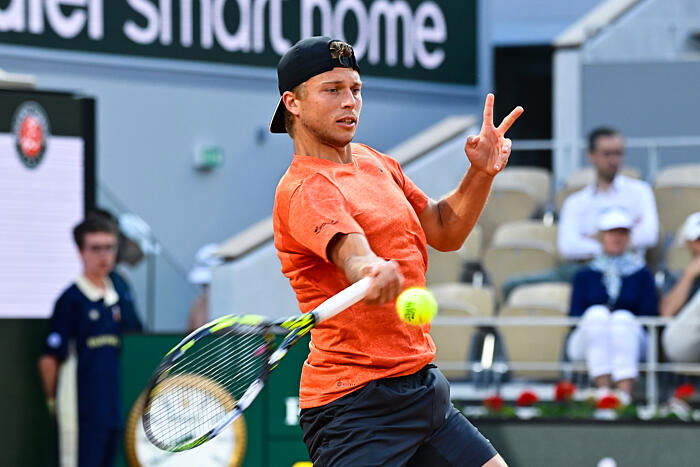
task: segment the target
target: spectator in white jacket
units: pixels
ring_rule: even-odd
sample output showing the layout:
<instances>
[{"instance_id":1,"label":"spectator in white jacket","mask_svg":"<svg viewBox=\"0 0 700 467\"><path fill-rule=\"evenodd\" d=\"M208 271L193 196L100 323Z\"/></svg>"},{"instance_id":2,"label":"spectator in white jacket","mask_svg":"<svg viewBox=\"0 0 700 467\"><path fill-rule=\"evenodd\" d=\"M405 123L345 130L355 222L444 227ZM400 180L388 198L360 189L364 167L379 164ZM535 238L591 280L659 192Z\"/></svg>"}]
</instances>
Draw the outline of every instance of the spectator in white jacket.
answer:
<instances>
[{"instance_id":1,"label":"spectator in white jacket","mask_svg":"<svg viewBox=\"0 0 700 467\"><path fill-rule=\"evenodd\" d=\"M640 253L657 244L659 227L656 205L652 190L646 182L627 177L619 173L624 156L624 142L621 134L612 128L602 127L594 130L590 133L588 141L588 156L596 172L596 178L592 184L569 196L564 203L559 220L558 245L560 255L569 260L588 260L601 253L602 249L597 237L596 222L601 212L611 207L623 207L632 217L634 224L631 233L631 248Z\"/></svg>"}]
</instances>

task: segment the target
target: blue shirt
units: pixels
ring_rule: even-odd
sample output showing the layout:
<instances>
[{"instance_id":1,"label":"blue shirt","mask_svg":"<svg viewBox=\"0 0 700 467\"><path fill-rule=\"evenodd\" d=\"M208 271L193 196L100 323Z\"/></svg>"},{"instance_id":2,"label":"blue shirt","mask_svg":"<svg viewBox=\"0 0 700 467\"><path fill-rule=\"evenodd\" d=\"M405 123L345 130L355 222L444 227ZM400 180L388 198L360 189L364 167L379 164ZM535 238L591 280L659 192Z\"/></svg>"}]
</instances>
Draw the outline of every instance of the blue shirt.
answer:
<instances>
[{"instance_id":1,"label":"blue shirt","mask_svg":"<svg viewBox=\"0 0 700 467\"><path fill-rule=\"evenodd\" d=\"M49 326L49 333L45 342L44 353L55 356L61 361L66 359L72 345L77 355L78 420L80 424L88 423L94 426L117 428L121 427L120 374L119 360L122 334L126 322L130 327L134 321L139 322L134 313L133 304L117 295L115 286L110 283L104 295L84 278L80 278L63 292L56 302Z\"/></svg>"},{"instance_id":2,"label":"blue shirt","mask_svg":"<svg viewBox=\"0 0 700 467\"><path fill-rule=\"evenodd\" d=\"M626 310L638 316L658 316L658 297L653 276L649 268L645 267L635 273L623 278L619 296L612 306L612 310ZM573 280L573 288L571 297L570 316L581 316L591 305L608 305L609 297L603 282L603 276L601 272L593 270L590 266L586 266L577 272Z\"/></svg>"}]
</instances>

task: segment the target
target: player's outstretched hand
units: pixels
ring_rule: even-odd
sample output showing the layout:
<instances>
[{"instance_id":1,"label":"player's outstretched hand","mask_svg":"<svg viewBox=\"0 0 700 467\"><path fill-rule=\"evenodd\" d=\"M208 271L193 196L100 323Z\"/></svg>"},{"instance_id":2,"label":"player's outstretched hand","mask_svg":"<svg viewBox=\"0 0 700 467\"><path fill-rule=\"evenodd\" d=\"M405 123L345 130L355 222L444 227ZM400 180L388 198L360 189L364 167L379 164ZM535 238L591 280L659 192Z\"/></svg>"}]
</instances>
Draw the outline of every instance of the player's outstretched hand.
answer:
<instances>
[{"instance_id":1,"label":"player's outstretched hand","mask_svg":"<svg viewBox=\"0 0 700 467\"><path fill-rule=\"evenodd\" d=\"M368 267L365 271L365 276L373 277L364 301L368 305L387 303L395 299L403 289L404 278L400 270L397 261L384 261L378 262Z\"/></svg>"},{"instance_id":2,"label":"player's outstretched hand","mask_svg":"<svg viewBox=\"0 0 700 467\"><path fill-rule=\"evenodd\" d=\"M474 136L469 136L465 145L465 152L471 163L472 167L489 175L493 176L505 168L511 152L512 141L504 135L525 110L518 106L506 116L499 126L495 127L493 121L494 95L489 93L486 98L480 135Z\"/></svg>"}]
</instances>

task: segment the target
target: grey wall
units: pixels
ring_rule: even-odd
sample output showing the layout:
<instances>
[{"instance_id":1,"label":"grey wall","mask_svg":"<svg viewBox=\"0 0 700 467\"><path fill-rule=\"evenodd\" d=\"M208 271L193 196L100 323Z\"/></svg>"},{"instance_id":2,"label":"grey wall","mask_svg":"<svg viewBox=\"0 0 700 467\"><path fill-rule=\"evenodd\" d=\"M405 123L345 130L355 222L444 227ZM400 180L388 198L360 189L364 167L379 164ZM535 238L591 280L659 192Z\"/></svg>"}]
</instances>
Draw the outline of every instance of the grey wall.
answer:
<instances>
[{"instance_id":1,"label":"grey wall","mask_svg":"<svg viewBox=\"0 0 700 467\"><path fill-rule=\"evenodd\" d=\"M494 44L498 46L539 45L551 45L555 37L603 1L604 0L580 0L572 1L550 0L491 0L492 18L492 31Z\"/></svg>"},{"instance_id":2,"label":"grey wall","mask_svg":"<svg viewBox=\"0 0 700 467\"><path fill-rule=\"evenodd\" d=\"M690 58L700 59L700 44L692 38L700 31L700 2L696 0L645 0L634 6L615 22L589 41L584 48L586 62L602 62L619 63L682 60Z\"/></svg>"},{"instance_id":3,"label":"grey wall","mask_svg":"<svg viewBox=\"0 0 700 467\"><path fill-rule=\"evenodd\" d=\"M700 61L666 62L611 64L589 64L583 66L582 103L582 127L585 135L593 128L600 125L611 125L620 129L625 136L643 138L700 136L700 129L698 125L697 110L700 106L700 94L697 89L700 76ZM659 148L659 166L681 163L696 162L700 159L700 146L684 148ZM629 150L626 163L639 166L646 175L648 168L647 162L648 152L641 150Z\"/></svg>"},{"instance_id":4,"label":"grey wall","mask_svg":"<svg viewBox=\"0 0 700 467\"><path fill-rule=\"evenodd\" d=\"M195 251L204 243L221 241L270 214L275 186L286 167L292 151L291 140L286 136L273 136L264 131L278 99L275 70L133 58L109 57L92 54L41 50L21 47L0 46L0 67L10 72L36 74L39 88L80 91L97 98L97 132L98 202L108 207L134 212L149 223L172 261L157 260L155 280L158 285L155 301L158 315L157 329L174 330L184 326L188 307L196 291L186 281L182 273L190 268ZM454 88L365 78L365 104L357 140L385 150L449 115L481 112L481 102L476 93ZM210 173L197 172L192 165L193 152L199 143L222 147L226 156L223 166ZM132 275L142 308L146 306L146 266L140 266Z\"/></svg>"}]
</instances>

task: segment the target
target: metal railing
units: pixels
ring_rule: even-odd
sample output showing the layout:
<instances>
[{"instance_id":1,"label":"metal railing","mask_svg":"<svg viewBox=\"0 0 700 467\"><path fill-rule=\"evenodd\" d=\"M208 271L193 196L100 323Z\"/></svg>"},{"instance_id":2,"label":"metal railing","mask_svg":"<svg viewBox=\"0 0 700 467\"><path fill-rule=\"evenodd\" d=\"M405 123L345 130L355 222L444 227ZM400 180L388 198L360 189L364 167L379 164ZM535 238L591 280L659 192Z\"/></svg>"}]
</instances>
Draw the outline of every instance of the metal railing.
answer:
<instances>
[{"instance_id":1,"label":"metal railing","mask_svg":"<svg viewBox=\"0 0 700 467\"><path fill-rule=\"evenodd\" d=\"M646 362L639 364L639 369L647 373L645 384L645 395L647 407L655 409L659 407L659 391L658 374L664 372L695 372L700 373L700 363L659 363L659 328L671 322L673 318L651 317L638 317L637 321L646 328L648 333L646 358ZM569 327L576 326L582 318L572 317L449 317L438 316L432 321L432 326L483 326L495 328L511 326L516 327ZM564 371L569 369L586 371L586 366L584 362L564 362L560 361L540 362L509 362L505 361L500 371L504 372L508 370L539 371L543 370ZM472 363L465 360L461 362L451 361L438 361L440 367L447 370L472 370Z\"/></svg>"},{"instance_id":2,"label":"metal railing","mask_svg":"<svg viewBox=\"0 0 700 467\"><path fill-rule=\"evenodd\" d=\"M659 150L663 149L700 147L700 136L679 136L677 137L637 137L625 138L625 149L639 149L647 151L647 167L646 180L652 182L659 171ZM584 139L575 144L563 144L554 140L541 140L537 139L527 140L513 140L513 151L538 151L542 150L561 151L570 157L579 160L578 156L584 154L587 143ZM563 185L565 179L568 174L556 173L557 165L553 154L553 161L555 172L555 179L559 185ZM668 166L674 162L669 161Z\"/></svg>"}]
</instances>

